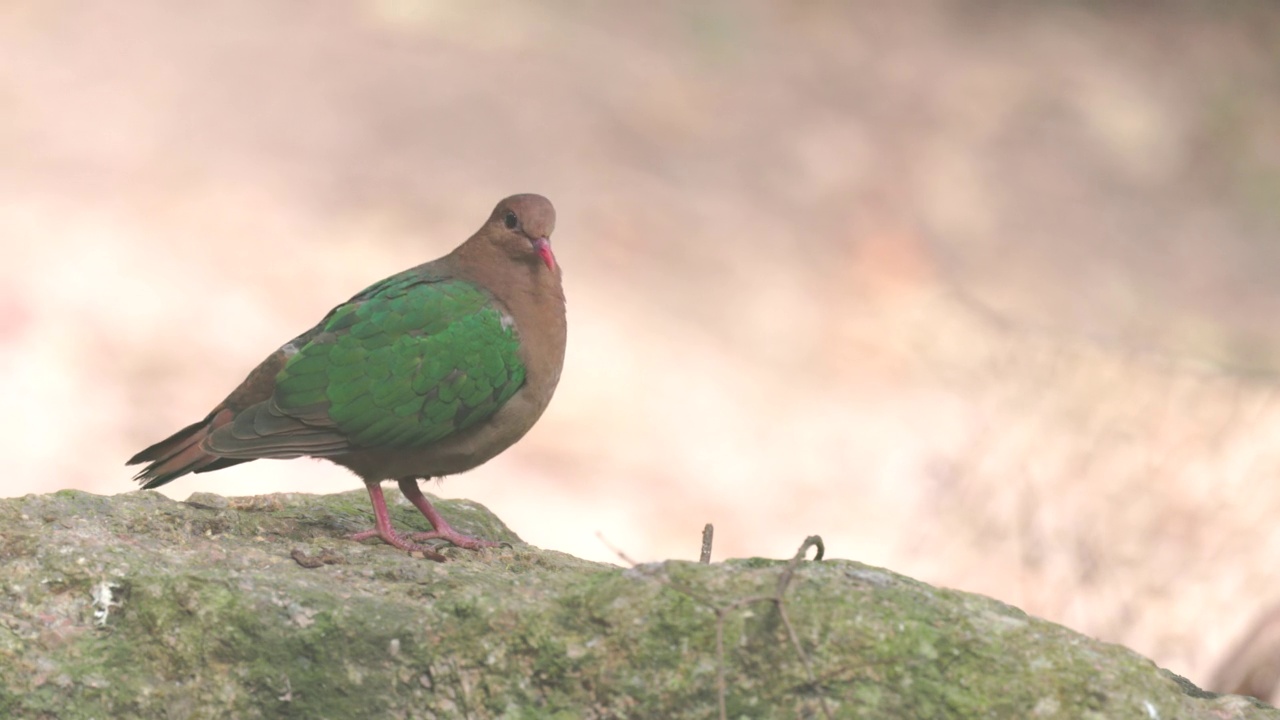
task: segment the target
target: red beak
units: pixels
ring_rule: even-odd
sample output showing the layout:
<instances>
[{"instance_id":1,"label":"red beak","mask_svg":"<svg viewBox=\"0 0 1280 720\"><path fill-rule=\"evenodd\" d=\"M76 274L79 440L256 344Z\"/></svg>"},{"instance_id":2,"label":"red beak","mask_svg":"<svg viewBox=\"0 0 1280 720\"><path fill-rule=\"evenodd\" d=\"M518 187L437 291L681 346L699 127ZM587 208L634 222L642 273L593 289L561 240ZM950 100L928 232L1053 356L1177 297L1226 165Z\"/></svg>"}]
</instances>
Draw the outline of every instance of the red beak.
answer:
<instances>
[{"instance_id":1,"label":"red beak","mask_svg":"<svg viewBox=\"0 0 1280 720\"><path fill-rule=\"evenodd\" d=\"M538 238L533 241L533 246L535 250L550 270L554 271L556 268L556 261L548 238Z\"/></svg>"}]
</instances>

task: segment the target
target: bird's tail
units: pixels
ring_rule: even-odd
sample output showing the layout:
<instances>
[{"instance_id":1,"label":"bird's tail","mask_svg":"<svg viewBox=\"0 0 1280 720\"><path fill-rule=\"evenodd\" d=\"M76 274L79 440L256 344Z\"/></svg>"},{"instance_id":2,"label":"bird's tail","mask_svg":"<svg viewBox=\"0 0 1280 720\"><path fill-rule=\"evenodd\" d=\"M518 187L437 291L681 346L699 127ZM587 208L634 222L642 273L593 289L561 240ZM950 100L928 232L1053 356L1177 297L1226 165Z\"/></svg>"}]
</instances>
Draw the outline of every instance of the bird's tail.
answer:
<instances>
[{"instance_id":1,"label":"bird's tail","mask_svg":"<svg viewBox=\"0 0 1280 720\"><path fill-rule=\"evenodd\" d=\"M141 451L127 461L127 465L149 463L133 477L146 489L158 487L186 474L212 471L250 460L225 458L203 450L203 441L215 430L233 419L232 410L221 408L202 420L192 424Z\"/></svg>"}]
</instances>

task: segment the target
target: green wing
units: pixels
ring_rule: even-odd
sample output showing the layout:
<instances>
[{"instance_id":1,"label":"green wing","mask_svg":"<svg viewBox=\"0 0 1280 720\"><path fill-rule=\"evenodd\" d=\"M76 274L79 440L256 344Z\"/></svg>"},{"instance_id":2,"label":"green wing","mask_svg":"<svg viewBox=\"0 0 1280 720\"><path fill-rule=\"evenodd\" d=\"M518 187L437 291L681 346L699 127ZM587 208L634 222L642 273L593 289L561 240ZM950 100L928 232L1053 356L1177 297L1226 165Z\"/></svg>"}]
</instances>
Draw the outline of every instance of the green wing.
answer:
<instances>
[{"instance_id":1,"label":"green wing","mask_svg":"<svg viewBox=\"0 0 1280 720\"><path fill-rule=\"evenodd\" d=\"M485 292L464 280L426 278L416 273L405 273L374 285L330 313L278 374L270 413L281 420L294 419L326 436L341 435L348 448L408 448L424 446L486 420L522 386L526 371L518 353L519 342L514 328ZM301 428L291 422L282 434L297 437ZM259 423L261 430L270 430L271 423Z\"/></svg>"}]
</instances>

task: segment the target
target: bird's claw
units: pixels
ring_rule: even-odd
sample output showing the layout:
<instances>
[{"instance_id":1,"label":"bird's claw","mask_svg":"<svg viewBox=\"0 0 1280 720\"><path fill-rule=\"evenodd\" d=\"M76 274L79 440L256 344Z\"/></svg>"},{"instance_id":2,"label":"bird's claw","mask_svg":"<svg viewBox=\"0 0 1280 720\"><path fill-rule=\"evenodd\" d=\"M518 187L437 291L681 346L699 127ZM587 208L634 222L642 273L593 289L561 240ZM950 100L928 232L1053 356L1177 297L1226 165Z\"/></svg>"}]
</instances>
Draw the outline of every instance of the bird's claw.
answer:
<instances>
[{"instance_id":1,"label":"bird's claw","mask_svg":"<svg viewBox=\"0 0 1280 720\"><path fill-rule=\"evenodd\" d=\"M497 547L501 543L482 539L460 533L450 527L446 531L436 530L428 532L416 532L409 535L410 539L417 541L423 541L435 539L442 539L458 547L470 550L478 550L490 547Z\"/></svg>"},{"instance_id":2,"label":"bird's claw","mask_svg":"<svg viewBox=\"0 0 1280 720\"><path fill-rule=\"evenodd\" d=\"M418 545L393 532L384 533L375 528L350 535L349 539L359 542L372 537L376 537L390 545L404 551L411 553L415 552L422 553L426 558L440 562L444 562L447 558L430 546Z\"/></svg>"}]
</instances>

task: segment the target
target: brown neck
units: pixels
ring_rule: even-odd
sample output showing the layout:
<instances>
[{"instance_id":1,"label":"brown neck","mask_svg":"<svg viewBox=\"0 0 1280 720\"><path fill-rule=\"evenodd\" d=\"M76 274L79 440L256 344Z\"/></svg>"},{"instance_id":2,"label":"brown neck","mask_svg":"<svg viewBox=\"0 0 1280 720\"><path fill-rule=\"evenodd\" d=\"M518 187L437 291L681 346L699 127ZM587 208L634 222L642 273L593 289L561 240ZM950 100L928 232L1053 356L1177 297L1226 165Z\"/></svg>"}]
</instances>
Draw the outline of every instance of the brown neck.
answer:
<instances>
[{"instance_id":1,"label":"brown neck","mask_svg":"<svg viewBox=\"0 0 1280 720\"><path fill-rule=\"evenodd\" d=\"M542 403L548 402L558 380L563 363L567 335L566 320L566 306L559 263L553 271L535 255L513 260L499 249L481 242L468 242L459 247L443 260L449 261L454 276L474 283L490 292L512 317L521 339L521 354L527 370L527 383Z\"/></svg>"}]
</instances>

